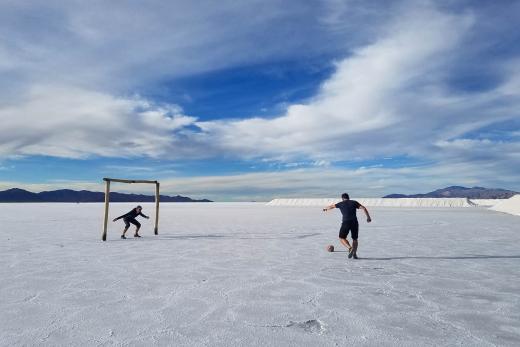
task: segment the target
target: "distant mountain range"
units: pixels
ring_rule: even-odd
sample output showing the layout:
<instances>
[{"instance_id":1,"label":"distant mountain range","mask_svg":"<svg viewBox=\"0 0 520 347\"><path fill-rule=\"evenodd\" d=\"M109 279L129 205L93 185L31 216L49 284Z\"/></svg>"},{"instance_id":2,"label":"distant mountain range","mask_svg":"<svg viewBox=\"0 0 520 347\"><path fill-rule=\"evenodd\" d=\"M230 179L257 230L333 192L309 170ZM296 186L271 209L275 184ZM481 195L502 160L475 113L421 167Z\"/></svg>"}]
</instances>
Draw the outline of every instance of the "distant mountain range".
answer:
<instances>
[{"instance_id":1,"label":"distant mountain range","mask_svg":"<svg viewBox=\"0 0 520 347\"><path fill-rule=\"evenodd\" d=\"M0 202L6 203L13 202L81 202L85 203L90 202L104 202L104 192L93 192L84 190L76 191L67 189L50 191L46 191L38 193L29 192L29 191L17 188L13 188L4 191L0 191ZM129 194L110 192L110 202L154 202L154 196L138 194ZM213 202L207 199L197 200L178 195L172 196L160 195L160 202Z\"/></svg>"},{"instance_id":2,"label":"distant mountain range","mask_svg":"<svg viewBox=\"0 0 520 347\"><path fill-rule=\"evenodd\" d=\"M384 196L383 198L459 198L482 199L507 199L519 193L514 191L502 189L492 189L481 187L474 187L470 188L459 186L451 186L445 188L436 190L428 193L407 195L403 194L392 194Z\"/></svg>"}]
</instances>

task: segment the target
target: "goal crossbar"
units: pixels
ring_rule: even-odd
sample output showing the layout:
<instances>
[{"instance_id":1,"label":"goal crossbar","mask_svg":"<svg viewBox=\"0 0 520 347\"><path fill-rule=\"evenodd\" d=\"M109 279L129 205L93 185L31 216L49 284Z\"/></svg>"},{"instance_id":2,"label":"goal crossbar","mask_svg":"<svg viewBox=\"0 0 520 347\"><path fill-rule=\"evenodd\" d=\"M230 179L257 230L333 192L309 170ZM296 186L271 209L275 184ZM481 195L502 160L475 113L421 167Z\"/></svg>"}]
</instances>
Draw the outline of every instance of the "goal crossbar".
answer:
<instances>
[{"instance_id":1,"label":"goal crossbar","mask_svg":"<svg viewBox=\"0 0 520 347\"><path fill-rule=\"evenodd\" d=\"M147 183L156 184L160 183L158 181L146 180L133 180L125 179L107 178L103 178L103 181L107 182L111 182L130 183Z\"/></svg>"},{"instance_id":2,"label":"goal crossbar","mask_svg":"<svg viewBox=\"0 0 520 347\"><path fill-rule=\"evenodd\" d=\"M102 178L105 183L105 192L104 215L104 219L102 240L106 241L107 232L108 224L109 206L110 198L110 183L113 182L123 183L127 183L131 184L136 183L155 184L155 210L154 233L156 235L158 235L159 208L160 192L160 184L158 181L148 180L134 180L114 178Z\"/></svg>"}]
</instances>

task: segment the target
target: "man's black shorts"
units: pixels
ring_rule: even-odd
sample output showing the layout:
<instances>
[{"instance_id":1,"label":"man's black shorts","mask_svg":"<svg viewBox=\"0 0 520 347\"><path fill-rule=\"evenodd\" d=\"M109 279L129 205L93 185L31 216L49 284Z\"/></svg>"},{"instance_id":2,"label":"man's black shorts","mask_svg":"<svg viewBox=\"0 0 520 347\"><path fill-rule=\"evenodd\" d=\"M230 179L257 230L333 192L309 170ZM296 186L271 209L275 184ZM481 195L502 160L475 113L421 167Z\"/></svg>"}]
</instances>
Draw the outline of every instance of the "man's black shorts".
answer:
<instances>
[{"instance_id":1,"label":"man's black shorts","mask_svg":"<svg viewBox=\"0 0 520 347\"><path fill-rule=\"evenodd\" d=\"M339 238L345 239L350 231L351 231L351 235L353 240L357 240L358 239L358 235L359 225L357 220L352 220L348 221L343 221L339 232Z\"/></svg>"},{"instance_id":2,"label":"man's black shorts","mask_svg":"<svg viewBox=\"0 0 520 347\"><path fill-rule=\"evenodd\" d=\"M142 225L134 218L124 218L125 227L127 228L130 227L130 223L134 225L139 228Z\"/></svg>"}]
</instances>

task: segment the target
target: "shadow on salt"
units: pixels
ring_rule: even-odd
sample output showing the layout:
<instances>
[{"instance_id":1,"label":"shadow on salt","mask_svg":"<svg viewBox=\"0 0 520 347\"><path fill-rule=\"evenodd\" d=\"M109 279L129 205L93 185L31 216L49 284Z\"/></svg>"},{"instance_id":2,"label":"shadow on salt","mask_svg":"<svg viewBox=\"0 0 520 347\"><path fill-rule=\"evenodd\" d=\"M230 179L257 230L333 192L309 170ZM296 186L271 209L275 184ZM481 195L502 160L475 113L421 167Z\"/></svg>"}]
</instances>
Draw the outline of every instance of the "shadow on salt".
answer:
<instances>
[{"instance_id":1,"label":"shadow on salt","mask_svg":"<svg viewBox=\"0 0 520 347\"><path fill-rule=\"evenodd\" d=\"M507 255L503 256L485 255L474 255L472 256L445 256L441 257L421 256L414 256L392 257L364 257L359 259L368 260L399 260L411 259L442 260L457 260L480 259L520 259L520 255Z\"/></svg>"},{"instance_id":2,"label":"shadow on salt","mask_svg":"<svg viewBox=\"0 0 520 347\"><path fill-rule=\"evenodd\" d=\"M270 236L271 234L233 233L227 233L225 234L190 234L168 235L161 235L157 237L144 237L138 240L141 241L153 241L178 240L203 239L271 239L302 239L317 236L322 234L318 233L296 234L293 233L287 234L277 234L280 236Z\"/></svg>"}]
</instances>

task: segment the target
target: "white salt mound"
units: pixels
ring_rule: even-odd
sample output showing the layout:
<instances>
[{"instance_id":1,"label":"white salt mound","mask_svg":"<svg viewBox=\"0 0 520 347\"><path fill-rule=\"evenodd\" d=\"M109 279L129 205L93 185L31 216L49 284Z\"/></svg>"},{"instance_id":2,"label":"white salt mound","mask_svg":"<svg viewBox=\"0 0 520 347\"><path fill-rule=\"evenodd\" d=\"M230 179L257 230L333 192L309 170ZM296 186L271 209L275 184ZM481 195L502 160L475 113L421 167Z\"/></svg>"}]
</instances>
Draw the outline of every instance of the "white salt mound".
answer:
<instances>
[{"instance_id":1,"label":"white salt mound","mask_svg":"<svg viewBox=\"0 0 520 347\"><path fill-rule=\"evenodd\" d=\"M504 201L504 199L470 199L470 202L478 206L489 207L493 206L500 202Z\"/></svg>"},{"instance_id":2,"label":"white salt mound","mask_svg":"<svg viewBox=\"0 0 520 347\"><path fill-rule=\"evenodd\" d=\"M510 214L520 216L520 194L519 194L507 199L502 201L491 207L490 209L493 210Z\"/></svg>"},{"instance_id":3,"label":"white salt mound","mask_svg":"<svg viewBox=\"0 0 520 347\"><path fill-rule=\"evenodd\" d=\"M476 205L471 202L466 198L401 198L397 199L389 198L353 198L363 205L369 207L472 207ZM318 198L314 199L310 198L295 198L291 199L275 199L266 204L272 206L325 206L342 201L338 198Z\"/></svg>"}]
</instances>

